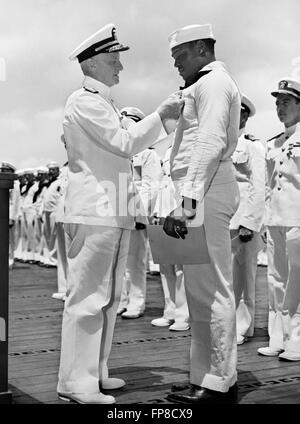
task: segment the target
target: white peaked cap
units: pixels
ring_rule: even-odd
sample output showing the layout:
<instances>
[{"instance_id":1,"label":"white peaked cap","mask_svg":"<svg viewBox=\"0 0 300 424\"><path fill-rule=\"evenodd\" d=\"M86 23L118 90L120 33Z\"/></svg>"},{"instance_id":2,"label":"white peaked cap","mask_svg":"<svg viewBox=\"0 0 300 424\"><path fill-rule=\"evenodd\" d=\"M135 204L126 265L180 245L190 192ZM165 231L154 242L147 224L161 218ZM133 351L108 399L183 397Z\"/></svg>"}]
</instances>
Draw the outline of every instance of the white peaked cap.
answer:
<instances>
[{"instance_id":1,"label":"white peaked cap","mask_svg":"<svg viewBox=\"0 0 300 424\"><path fill-rule=\"evenodd\" d=\"M80 63L87 59L92 57L101 53L109 53L128 50L129 48L128 46L124 46L118 42L116 34L116 30L115 25L111 23L103 27L95 33L85 40L72 52L70 56L70 60L78 59Z\"/></svg>"},{"instance_id":2,"label":"white peaked cap","mask_svg":"<svg viewBox=\"0 0 300 424\"><path fill-rule=\"evenodd\" d=\"M289 94L297 98L300 98L300 82L294 78L288 77L280 80L278 84L278 90L271 93L272 96L277 97L279 93L280 94Z\"/></svg>"}]
</instances>

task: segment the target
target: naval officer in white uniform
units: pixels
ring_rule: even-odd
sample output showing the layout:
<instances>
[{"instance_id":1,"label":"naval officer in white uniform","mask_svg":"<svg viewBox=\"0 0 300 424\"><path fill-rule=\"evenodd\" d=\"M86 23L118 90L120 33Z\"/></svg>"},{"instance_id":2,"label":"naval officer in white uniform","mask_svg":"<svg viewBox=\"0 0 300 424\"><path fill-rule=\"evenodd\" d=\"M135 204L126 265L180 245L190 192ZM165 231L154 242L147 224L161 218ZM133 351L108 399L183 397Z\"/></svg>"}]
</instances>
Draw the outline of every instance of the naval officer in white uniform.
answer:
<instances>
[{"instance_id":1,"label":"naval officer in white uniform","mask_svg":"<svg viewBox=\"0 0 300 424\"><path fill-rule=\"evenodd\" d=\"M279 81L277 90L271 93L276 99L276 105L278 118L284 125L284 132L274 137L267 142L267 154L266 159L267 165L268 189L267 209L266 214L267 236L268 273L269 299L269 320L268 324L269 338L269 345L258 349L259 354L269 356L278 356L280 360L293 361L300 361L300 212L300 85L300 81L290 78L284 78Z\"/></svg>"},{"instance_id":2,"label":"naval officer in white uniform","mask_svg":"<svg viewBox=\"0 0 300 424\"><path fill-rule=\"evenodd\" d=\"M71 59L78 59L85 77L83 83L83 87L73 93L67 101L63 126L69 165L69 181L66 193L64 218L68 249L67 297L65 303L62 326L62 338L58 390L60 397L82 403L115 403L114 397L101 393L101 389L114 389L122 387L125 383L122 379L110 378L107 364L112 342L113 332L126 264L130 233L135 224L132 196L134 192L130 157L152 145L158 138L166 119L177 119L184 103L176 93L172 95L158 107L156 111L128 129L122 128L122 116L111 100L110 88L119 82L119 73L123 68L120 59L120 51L129 50L117 41L115 25L108 24L81 44L71 55Z\"/></svg>"},{"instance_id":3,"label":"naval officer in white uniform","mask_svg":"<svg viewBox=\"0 0 300 424\"><path fill-rule=\"evenodd\" d=\"M190 314L191 335L190 370L190 386L186 389L169 394L168 399L175 402L203 404L226 403L237 403L237 370L236 321L231 258L230 220L236 211L239 203L239 193L231 157L237 145L241 104L241 98L239 89L227 70L225 64L215 60L214 47L215 41L210 23L205 25L191 25L176 31L169 36L170 46L175 65L185 82L183 93L185 106L178 123L172 152L170 157L171 169L171 176L181 200L177 209L167 217L164 226L165 232L175 238L184 237L187 232L186 221L194 217L203 203L205 229L210 260L210 264L190 265L183 266L187 298Z\"/></svg>"},{"instance_id":4,"label":"naval officer in white uniform","mask_svg":"<svg viewBox=\"0 0 300 424\"><path fill-rule=\"evenodd\" d=\"M246 132L246 125L248 118L254 116L256 111L253 103L246 95L242 95L242 100L240 122L240 130L238 143L232 158L235 167L236 175L240 193L240 204L238 209L231 221L230 226L232 242L233 276L233 284L235 296L237 312L237 345L243 344L248 338L253 336L254 332L255 302L255 284L257 268L257 258L260 245L260 233L263 223L265 207L265 150L261 142L253 136Z\"/></svg>"}]
</instances>

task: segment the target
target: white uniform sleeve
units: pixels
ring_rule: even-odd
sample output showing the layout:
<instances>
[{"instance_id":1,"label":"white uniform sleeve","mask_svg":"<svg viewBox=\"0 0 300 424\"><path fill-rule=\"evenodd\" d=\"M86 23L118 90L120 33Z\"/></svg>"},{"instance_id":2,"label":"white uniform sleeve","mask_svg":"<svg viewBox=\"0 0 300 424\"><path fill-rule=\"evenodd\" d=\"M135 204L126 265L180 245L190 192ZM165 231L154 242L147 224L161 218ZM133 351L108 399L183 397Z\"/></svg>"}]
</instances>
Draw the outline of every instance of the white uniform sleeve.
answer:
<instances>
[{"instance_id":1,"label":"white uniform sleeve","mask_svg":"<svg viewBox=\"0 0 300 424\"><path fill-rule=\"evenodd\" d=\"M80 127L81 131L85 133L91 141L101 148L106 150L119 156L129 158L151 146L158 138L162 129L162 123L159 114L155 112L146 117L135 125L131 125L128 129L121 128L119 120L116 120L116 112L110 109L109 104L103 104L104 100L99 100L99 96L86 93L76 99L76 101L67 108L66 112L67 120L64 121L64 125L75 123Z\"/></svg>"},{"instance_id":2,"label":"white uniform sleeve","mask_svg":"<svg viewBox=\"0 0 300 424\"><path fill-rule=\"evenodd\" d=\"M265 208L265 152L263 146L258 142L249 142L249 165L251 172L248 191L247 194L247 201L243 215L240 221L240 225L257 232L260 231L263 223Z\"/></svg>"}]
</instances>

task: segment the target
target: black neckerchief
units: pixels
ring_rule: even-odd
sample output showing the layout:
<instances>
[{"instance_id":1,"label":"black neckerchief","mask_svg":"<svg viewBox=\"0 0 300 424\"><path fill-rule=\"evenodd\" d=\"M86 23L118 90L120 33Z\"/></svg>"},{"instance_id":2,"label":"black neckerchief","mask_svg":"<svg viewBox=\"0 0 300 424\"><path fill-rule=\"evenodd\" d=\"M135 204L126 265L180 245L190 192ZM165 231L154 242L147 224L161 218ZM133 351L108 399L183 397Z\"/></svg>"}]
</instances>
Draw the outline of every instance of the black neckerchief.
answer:
<instances>
[{"instance_id":1,"label":"black neckerchief","mask_svg":"<svg viewBox=\"0 0 300 424\"><path fill-rule=\"evenodd\" d=\"M30 188L34 185L34 182L31 182L27 184L26 187L26 188L22 194L22 196L25 196L28 192Z\"/></svg>"},{"instance_id":2,"label":"black neckerchief","mask_svg":"<svg viewBox=\"0 0 300 424\"><path fill-rule=\"evenodd\" d=\"M185 82L185 86L184 87L180 87L180 90L186 89L187 88L194 84L202 77L210 72L211 72L211 70L207 70L205 71L200 71L195 75L189 79L189 80Z\"/></svg>"}]
</instances>

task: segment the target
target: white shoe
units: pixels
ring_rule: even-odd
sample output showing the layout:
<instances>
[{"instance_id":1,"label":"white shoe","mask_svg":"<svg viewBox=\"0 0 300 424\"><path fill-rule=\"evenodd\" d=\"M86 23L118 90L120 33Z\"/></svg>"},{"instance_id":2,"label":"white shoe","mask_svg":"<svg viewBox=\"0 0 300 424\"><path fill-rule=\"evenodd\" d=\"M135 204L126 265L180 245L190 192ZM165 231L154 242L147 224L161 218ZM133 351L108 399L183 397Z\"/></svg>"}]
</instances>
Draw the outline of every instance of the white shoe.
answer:
<instances>
[{"instance_id":1,"label":"white shoe","mask_svg":"<svg viewBox=\"0 0 300 424\"><path fill-rule=\"evenodd\" d=\"M278 356L280 360L289 361L300 361L300 353L296 352L283 351L285 352L282 353L278 355L280 356Z\"/></svg>"},{"instance_id":2,"label":"white shoe","mask_svg":"<svg viewBox=\"0 0 300 424\"><path fill-rule=\"evenodd\" d=\"M169 328L169 330L174 331L186 331L190 329L190 327L188 323L184 322L177 322L175 321Z\"/></svg>"},{"instance_id":3,"label":"white shoe","mask_svg":"<svg viewBox=\"0 0 300 424\"><path fill-rule=\"evenodd\" d=\"M247 341L248 341L248 338L246 336L238 335L237 336L237 345L241 345Z\"/></svg>"},{"instance_id":4,"label":"white shoe","mask_svg":"<svg viewBox=\"0 0 300 424\"><path fill-rule=\"evenodd\" d=\"M63 293L53 293L51 297L54 299L60 300L64 301L66 297L66 293L62 292Z\"/></svg>"},{"instance_id":5,"label":"white shoe","mask_svg":"<svg viewBox=\"0 0 300 424\"><path fill-rule=\"evenodd\" d=\"M128 311L123 312L121 315L122 318L129 319L135 319L143 316L144 314L144 312L135 311L131 311L127 310Z\"/></svg>"},{"instance_id":6,"label":"white shoe","mask_svg":"<svg viewBox=\"0 0 300 424\"><path fill-rule=\"evenodd\" d=\"M114 378L110 377L100 381L100 385L101 389L110 390L118 389L124 387L126 384L124 380L119 378Z\"/></svg>"},{"instance_id":7,"label":"white shoe","mask_svg":"<svg viewBox=\"0 0 300 424\"><path fill-rule=\"evenodd\" d=\"M114 397L109 395L105 395L101 392L92 394L88 393L66 393L60 392L59 391L58 396L60 399L68 402L73 401L80 404L112 404L116 402Z\"/></svg>"},{"instance_id":8,"label":"white shoe","mask_svg":"<svg viewBox=\"0 0 300 424\"><path fill-rule=\"evenodd\" d=\"M154 318L151 322L151 323L153 326L164 327L169 326L174 323L174 320L170 319L167 319L163 317L155 319Z\"/></svg>"},{"instance_id":9,"label":"white shoe","mask_svg":"<svg viewBox=\"0 0 300 424\"><path fill-rule=\"evenodd\" d=\"M272 348L268 346L269 347L263 347L258 349L257 352L262 355L267 356L278 356L282 351L283 353L283 349L278 349Z\"/></svg>"}]
</instances>

